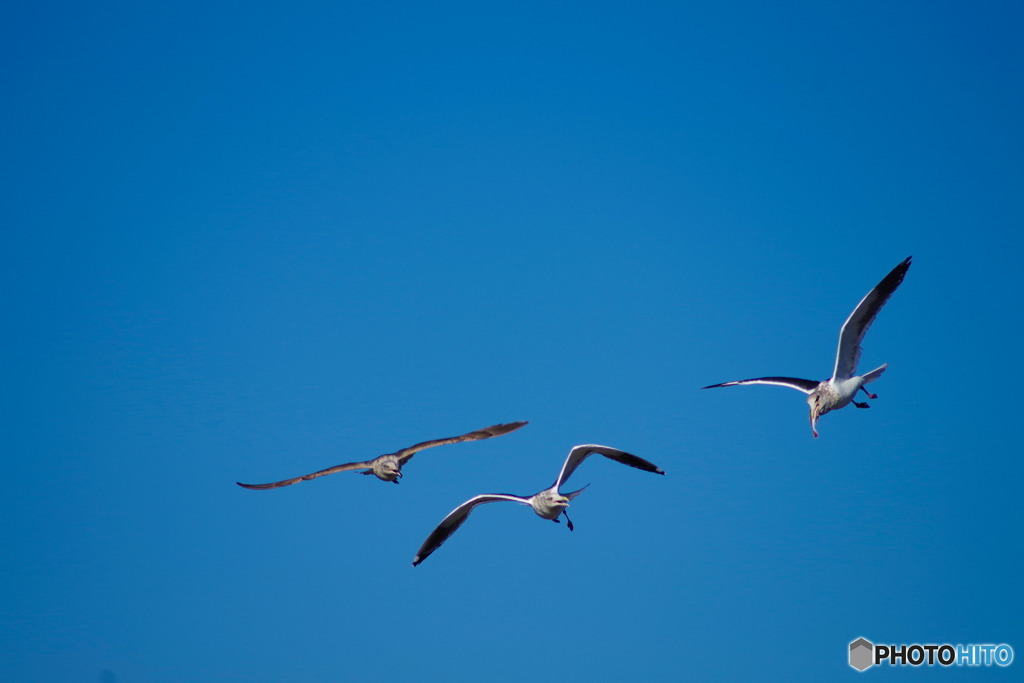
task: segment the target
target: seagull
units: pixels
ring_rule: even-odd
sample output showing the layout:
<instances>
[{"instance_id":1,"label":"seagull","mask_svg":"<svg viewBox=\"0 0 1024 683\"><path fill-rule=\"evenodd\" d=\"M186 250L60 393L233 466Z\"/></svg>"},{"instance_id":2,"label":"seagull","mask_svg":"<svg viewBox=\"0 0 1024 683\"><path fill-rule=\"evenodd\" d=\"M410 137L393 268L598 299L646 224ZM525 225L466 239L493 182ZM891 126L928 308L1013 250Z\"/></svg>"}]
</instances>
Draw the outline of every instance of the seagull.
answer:
<instances>
[{"instance_id":1,"label":"seagull","mask_svg":"<svg viewBox=\"0 0 1024 683\"><path fill-rule=\"evenodd\" d=\"M248 484L236 482L239 486L250 489L268 489L281 487L339 472L363 469L364 476L372 474L384 481L391 481L398 485L398 478L402 477L401 469L417 452L434 447L468 441L480 440L502 435L518 429L526 425L526 420L504 424L499 424L458 436L426 441L398 451L394 453L382 455L372 460L342 464L302 476L266 484Z\"/></svg>"},{"instance_id":2,"label":"seagull","mask_svg":"<svg viewBox=\"0 0 1024 683\"><path fill-rule=\"evenodd\" d=\"M856 407L865 409L871 407L868 403L853 400L859 391L863 391L871 399L877 399L877 394L870 393L864 386L880 377L887 367L887 363L863 375L856 375L856 368L862 352L861 341L881 309L902 282L911 264L911 257L907 257L881 280L859 303L842 326L832 378L821 382L805 379L786 377L765 377L735 381L707 386L702 389L751 384L766 384L790 387L808 395L807 401L810 408L810 420L813 436L817 438L816 422L820 416L845 406L852 402Z\"/></svg>"},{"instance_id":3,"label":"seagull","mask_svg":"<svg viewBox=\"0 0 1024 683\"><path fill-rule=\"evenodd\" d=\"M413 560L413 566L418 565L446 541L465 521L476 506L499 501L511 501L531 506L538 516L559 523L559 515L564 515L570 532L574 528L565 511L570 501L580 494L585 488L566 494L560 493L559 488L586 458L594 454L599 454L623 464L650 472L664 475L664 471L647 460L623 451L600 445L578 445L572 448L554 485L530 497L524 497L507 494L482 494L467 500L447 515L423 543Z\"/></svg>"}]
</instances>

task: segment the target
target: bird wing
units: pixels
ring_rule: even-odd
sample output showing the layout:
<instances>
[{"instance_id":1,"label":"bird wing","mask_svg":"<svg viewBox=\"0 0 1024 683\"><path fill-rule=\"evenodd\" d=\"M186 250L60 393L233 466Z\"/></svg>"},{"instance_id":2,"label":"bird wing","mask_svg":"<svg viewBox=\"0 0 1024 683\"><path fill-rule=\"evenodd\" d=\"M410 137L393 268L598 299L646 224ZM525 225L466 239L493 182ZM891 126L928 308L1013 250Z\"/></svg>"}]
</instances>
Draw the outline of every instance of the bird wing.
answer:
<instances>
[{"instance_id":1,"label":"bird wing","mask_svg":"<svg viewBox=\"0 0 1024 683\"><path fill-rule=\"evenodd\" d=\"M808 395L821 383L817 381L797 378L783 377L763 377L729 382L701 387L704 389L753 384L761 384L783 386L796 389Z\"/></svg>"},{"instance_id":2,"label":"bird wing","mask_svg":"<svg viewBox=\"0 0 1024 683\"><path fill-rule=\"evenodd\" d=\"M466 520L473 509L478 505L500 501L511 501L530 505L530 499L508 494L482 494L469 499L450 512L430 534L421 546L413 560L414 567L424 560L447 540Z\"/></svg>"},{"instance_id":3,"label":"bird wing","mask_svg":"<svg viewBox=\"0 0 1024 683\"><path fill-rule=\"evenodd\" d=\"M518 429L526 425L526 420L511 423L499 424L458 436L426 441L401 450L394 454L398 457L403 465L418 452L433 447L468 441L480 440L502 435Z\"/></svg>"},{"instance_id":4,"label":"bird wing","mask_svg":"<svg viewBox=\"0 0 1024 683\"><path fill-rule=\"evenodd\" d=\"M623 451L605 446L590 444L586 445L578 445L572 448L554 485L556 491L572 474L581 463L592 454L599 454L626 465L654 473L664 474L663 470L647 460Z\"/></svg>"},{"instance_id":5,"label":"bird wing","mask_svg":"<svg viewBox=\"0 0 1024 683\"><path fill-rule=\"evenodd\" d=\"M309 474L293 478L266 484L248 484L236 482L239 486L250 489L269 489L291 485L301 481L313 479L338 472L369 468L372 466L372 460L370 461L358 462L343 464L332 467Z\"/></svg>"},{"instance_id":6,"label":"bird wing","mask_svg":"<svg viewBox=\"0 0 1024 683\"><path fill-rule=\"evenodd\" d=\"M877 315L896 289L900 286L911 264L911 256L907 258L886 275L859 303L842 326L832 380L847 379L854 376L861 354L861 341Z\"/></svg>"}]
</instances>

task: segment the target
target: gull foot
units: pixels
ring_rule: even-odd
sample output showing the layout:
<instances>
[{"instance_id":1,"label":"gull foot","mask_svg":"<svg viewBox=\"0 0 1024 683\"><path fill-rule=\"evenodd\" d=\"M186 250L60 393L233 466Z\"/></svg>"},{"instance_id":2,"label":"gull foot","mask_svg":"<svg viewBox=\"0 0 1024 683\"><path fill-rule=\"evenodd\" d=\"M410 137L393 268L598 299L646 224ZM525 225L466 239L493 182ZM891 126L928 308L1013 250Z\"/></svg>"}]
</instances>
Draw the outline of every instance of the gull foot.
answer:
<instances>
[{"instance_id":1,"label":"gull foot","mask_svg":"<svg viewBox=\"0 0 1024 683\"><path fill-rule=\"evenodd\" d=\"M864 409L870 408L870 406L867 402L859 403L861 402L857 402L853 401L854 404L857 408Z\"/></svg>"}]
</instances>

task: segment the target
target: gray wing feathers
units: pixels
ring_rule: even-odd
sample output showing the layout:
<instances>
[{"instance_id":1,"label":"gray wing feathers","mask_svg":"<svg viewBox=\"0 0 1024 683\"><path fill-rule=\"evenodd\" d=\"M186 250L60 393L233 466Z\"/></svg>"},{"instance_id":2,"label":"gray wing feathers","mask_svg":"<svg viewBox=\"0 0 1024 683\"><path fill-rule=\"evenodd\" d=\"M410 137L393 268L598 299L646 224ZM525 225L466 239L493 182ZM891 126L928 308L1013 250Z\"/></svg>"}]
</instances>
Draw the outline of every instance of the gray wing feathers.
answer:
<instances>
[{"instance_id":1,"label":"gray wing feathers","mask_svg":"<svg viewBox=\"0 0 1024 683\"><path fill-rule=\"evenodd\" d=\"M833 379L846 379L854 376L861 354L861 341L881 309L902 282L911 264L911 256L907 258L886 275L884 279L863 298L842 326L833 375Z\"/></svg>"},{"instance_id":2,"label":"gray wing feathers","mask_svg":"<svg viewBox=\"0 0 1024 683\"><path fill-rule=\"evenodd\" d=\"M463 503L447 515L438 526L434 529L421 546L413 560L413 566L418 565L445 542L466 520L474 508L478 505L500 501L509 501L529 504L529 499L507 494L483 494L474 497Z\"/></svg>"},{"instance_id":3,"label":"gray wing feathers","mask_svg":"<svg viewBox=\"0 0 1024 683\"><path fill-rule=\"evenodd\" d=\"M556 488L560 487L586 458L595 453L605 456L622 464L650 472L664 474L663 470L647 460L623 451L605 446L595 445L579 445L572 449L566 460L555 484Z\"/></svg>"},{"instance_id":4,"label":"gray wing feathers","mask_svg":"<svg viewBox=\"0 0 1024 683\"><path fill-rule=\"evenodd\" d=\"M349 463L335 466L309 474L293 478L265 484L248 484L236 482L239 486L250 489L267 489L281 487L291 485L301 481L313 479L338 472L369 468L372 466L372 461Z\"/></svg>"},{"instance_id":5,"label":"gray wing feathers","mask_svg":"<svg viewBox=\"0 0 1024 683\"><path fill-rule=\"evenodd\" d=\"M398 451L395 455L399 457L403 464L418 452L433 447L457 443L465 441L472 441L485 439L506 434L527 425L527 421L519 421L510 423L498 424L458 436L426 441Z\"/></svg>"},{"instance_id":6,"label":"gray wing feathers","mask_svg":"<svg viewBox=\"0 0 1024 683\"><path fill-rule=\"evenodd\" d=\"M743 385L760 384L783 386L795 389L807 394L809 394L818 386L819 382L817 381L798 378L784 377L763 377L729 382L701 387L704 389Z\"/></svg>"}]
</instances>

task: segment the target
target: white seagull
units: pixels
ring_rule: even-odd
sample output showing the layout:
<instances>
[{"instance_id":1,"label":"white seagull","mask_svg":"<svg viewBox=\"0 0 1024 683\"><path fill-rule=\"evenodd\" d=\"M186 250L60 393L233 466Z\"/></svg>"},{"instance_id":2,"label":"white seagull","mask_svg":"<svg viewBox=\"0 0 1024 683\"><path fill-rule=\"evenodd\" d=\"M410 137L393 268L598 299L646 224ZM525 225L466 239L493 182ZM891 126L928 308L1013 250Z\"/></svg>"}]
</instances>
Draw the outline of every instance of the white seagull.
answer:
<instances>
[{"instance_id":1,"label":"white seagull","mask_svg":"<svg viewBox=\"0 0 1024 683\"><path fill-rule=\"evenodd\" d=\"M526 420L511 423L495 425L459 436L427 441L402 449L394 453L382 455L372 460L342 464L302 476L266 484L248 484L236 482L239 486L250 489L268 489L286 486L338 472L362 469L364 475L374 475L384 481L391 481L397 484L397 479L402 477L401 469L417 452L434 447L468 441L485 439L509 433L526 425Z\"/></svg>"},{"instance_id":2,"label":"white seagull","mask_svg":"<svg viewBox=\"0 0 1024 683\"><path fill-rule=\"evenodd\" d=\"M585 488L566 494L560 493L559 488L586 458L593 454L599 454L623 464L650 472L664 474L663 470L646 460L626 452L602 445L579 445L572 448L554 485L530 497L524 497L507 494L481 494L467 500L447 515L423 543L413 560L413 566L418 565L446 541L465 521L476 506L499 501L511 501L531 506L537 515L557 523L560 515L565 515L569 531L574 528L565 511L570 501L580 494Z\"/></svg>"},{"instance_id":3,"label":"white seagull","mask_svg":"<svg viewBox=\"0 0 1024 683\"><path fill-rule=\"evenodd\" d=\"M863 375L855 375L856 368L862 352L861 341L881 309L902 282L911 264L911 257L907 257L887 275L860 302L842 326L832 378L821 382L805 379L785 377L766 377L734 381L702 387L705 389L746 384L766 384L790 387L809 395L807 401L810 407L810 422L814 437L818 437L816 426L818 417L852 402L857 408L870 408L867 402L860 403L853 400L858 391L863 390L871 400L878 396L869 392L863 386L879 378L887 367L887 363Z\"/></svg>"}]
</instances>

